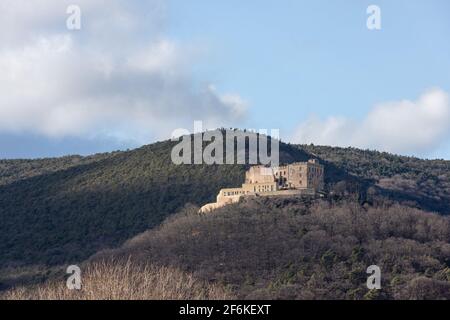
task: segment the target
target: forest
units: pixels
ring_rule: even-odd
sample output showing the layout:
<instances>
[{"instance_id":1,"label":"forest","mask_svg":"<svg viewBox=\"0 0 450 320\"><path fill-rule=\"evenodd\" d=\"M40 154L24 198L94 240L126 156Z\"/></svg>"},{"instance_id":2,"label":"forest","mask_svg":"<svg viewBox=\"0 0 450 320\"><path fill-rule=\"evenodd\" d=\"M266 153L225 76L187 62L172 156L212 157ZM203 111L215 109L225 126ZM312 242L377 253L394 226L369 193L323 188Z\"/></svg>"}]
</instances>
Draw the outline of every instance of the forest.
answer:
<instances>
[{"instance_id":1,"label":"forest","mask_svg":"<svg viewBox=\"0 0 450 320\"><path fill-rule=\"evenodd\" d=\"M99 252L120 247L128 240L144 232L158 230L189 207L196 208L213 201L221 188L241 185L247 165L175 165L169 160L174 141L162 141L133 150L111 152L84 157L77 155L58 158L27 160L0 160L0 283L0 289L16 284L44 281L58 274L61 266L85 261ZM372 151L280 143L280 163L289 163L316 158L325 165L326 198L313 203L284 203L282 199L262 205L253 204L257 207L248 217L234 207L227 208L211 220L226 216L228 220L241 225L242 237L249 238L248 226L258 226L257 221L263 217L276 219L281 216L278 211L319 212L372 212L371 217L386 221L399 212L415 213L410 216L402 214L404 224L423 221L410 217L430 216L430 224L450 214L449 161L439 160L425 160ZM410 234L415 230L414 240L419 243L438 240L448 245L449 240L441 237L445 232L440 229L439 234L428 233L436 230L429 225L410 226L407 234L401 234L402 244L410 243ZM263 253L272 260L256 265L254 272L266 265L260 276L267 277L271 266L282 266L272 261L281 252L289 258L290 252L277 249ZM444 281L441 276L446 262L439 257L440 268L418 268L414 275L432 275L438 277L432 281ZM359 227L347 228L345 239L359 239L363 230ZM341 219L336 219L336 231L341 224L349 223L358 216L342 215ZM291 219L316 219L322 215L305 215L283 216L287 221ZM226 224L218 224L216 229L210 233L218 236L226 234ZM324 235L317 226L307 232L309 238ZM349 250L338 255L329 247L320 257L329 249L333 259L344 259ZM431 258L437 249L433 247L421 247ZM192 273L188 265L176 263L176 267ZM282 238L273 241L288 244L296 239ZM192 250L190 260L205 248L200 247ZM256 279L251 270L245 269L252 282ZM258 215L265 205L271 213ZM274 229L268 224L260 227L260 231ZM169 258L169 254L157 259L156 264ZM306 222L302 220L302 224L291 227L302 230ZM283 258L284 266L296 263ZM395 226L403 231L403 223L396 222ZM215 274L212 279L228 280ZM202 219L194 214L188 219ZM337 241L333 232L328 238ZM388 297L395 297L397 293L390 292ZM260 291L251 290L250 297ZM256 232L250 236L259 239ZM161 253L169 250L161 247ZM294 296L300 299L304 293ZM279 228L285 224L274 224Z\"/></svg>"}]
</instances>

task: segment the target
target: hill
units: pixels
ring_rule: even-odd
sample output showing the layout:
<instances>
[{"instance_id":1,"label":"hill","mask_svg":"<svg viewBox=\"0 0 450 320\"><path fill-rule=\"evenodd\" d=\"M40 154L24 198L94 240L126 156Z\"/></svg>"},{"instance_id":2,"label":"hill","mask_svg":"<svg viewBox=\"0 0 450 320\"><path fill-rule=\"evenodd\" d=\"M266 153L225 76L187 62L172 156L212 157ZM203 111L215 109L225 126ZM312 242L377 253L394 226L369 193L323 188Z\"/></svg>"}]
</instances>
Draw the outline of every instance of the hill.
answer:
<instances>
[{"instance_id":1,"label":"hill","mask_svg":"<svg viewBox=\"0 0 450 320\"><path fill-rule=\"evenodd\" d=\"M53 169L49 172L27 178L22 178L0 186L0 264L18 265L37 264L57 264L69 261L81 261L102 248L116 245L136 234L157 225L170 214L175 212L189 202L199 204L212 200L220 188L225 185L233 185L240 182L244 169L237 166L176 166L170 162L170 153L173 143L165 142L155 144L131 151L117 153L77 165L62 166L61 170Z\"/></svg>"},{"instance_id":2,"label":"hill","mask_svg":"<svg viewBox=\"0 0 450 320\"><path fill-rule=\"evenodd\" d=\"M164 267L180 269L193 274L198 278L230 289L238 298L247 299L450 299L450 218L389 202L380 203L375 206L362 205L355 201L343 200L310 200L295 198L260 198L245 200L240 203L219 209L212 214L199 214L196 207L184 209L157 228L146 232L126 242L121 248L102 252L93 257L91 261L107 259L130 259L142 264L157 264ZM382 290L368 290L366 286L367 275L366 270L369 265L377 265L381 268Z\"/></svg>"},{"instance_id":3,"label":"hill","mask_svg":"<svg viewBox=\"0 0 450 320\"><path fill-rule=\"evenodd\" d=\"M413 157L400 156L383 152L355 149L357 148L343 148L322 146L306 145L300 145L301 149L335 165L353 176L369 180L371 184L379 188L386 196L390 196L397 200L408 200L417 203L420 207L446 214L450 214L450 161L442 160L426 160Z\"/></svg>"},{"instance_id":4,"label":"hill","mask_svg":"<svg viewBox=\"0 0 450 320\"><path fill-rule=\"evenodd\" d=\"M144 231L155 227L189 203L198 206L213 201L221 188L241 185L247 165L174 165L169 158L174 142L164 141L129 151L95 155L90 157L75 156L53 159L25 160L7 160L0 162L0 260L0 268L14 268L35 266L45 270L50 266L83 261L100 250L119 246L128 239ZM424 189L419 192L408 194L385 183L383 179L395 177L400 162L404 173L418 172L409 179L419 179L421 169L427 177L434 162L426 161L403 161L401 157L386 154L382 168L393 168L382 176L375 170L360 170L362 156L350 155L347 149L338 149L332 152L325 148L292 145L280 143L281 162L288 163L307 160L317 154L326 167L326 187L336 199L352 198L359 203L375 203L381 199L389 199L426 210L432 210L444 214L449 213L448 188L440 190L440 199L435 198L436 190ZM448 161L443 161L440 169L433 174L443 181L441 185L448 183L443 177L449 177ZM365 153L366 162L377 168L379 160L375 155Z\"/></svg>"},{"instance_id":5,"label":"hill","mask_svg":"<svg viewBox=\"0 0 450 320\"><path fill-rule=\"evenodd\" d=\"M199 214L197 206L188 206L169 218L158 227L147 231L129 240L121 248L99 252L81 265L84 285L81 291L72 292L65 289L65 278L63 272L53 275L51 280L41 284L15 288L0 293L0 299L223 299L231 298L254 299L450 299L450 218L386 201L374 205L362 204L354 200L309 199L295 198L251 198L217 210L212 214ZM381 290L369 290L366 285L368 275L366 271L369 265L377 265L381 271Z\"/></svg>"},{"instance_id":6,"label":"hill","mask_svg":"<svg viewBox=\"0 0 450 320\"><path fill-rule=\"evenodd\" d=\"M127 239L162 222L169 215L174 213L188 203L199 205L213 201L221 188L241 184L246 165L175 165L171 162L170 155L175 142L164 141L126 152L117 152L86 157L75 156L56 159L22 160L1 161L0 198L0 267L39 265L54 265L74 261L81 261L103 248L118 246ZM309 156L305 152L283 144L281 148L282 158L286 161L306 160Z\"/></svg>"},{"instance_id":7,"label":"hill","mask_svg":"<svg viewBox=\"0 0 450 320\"><path fill-rule=\"evenodd\" d=\"M58 158L30 159L6 160L0 160L0 186L9 184L18 181L41 175L48 174L58 171L64 170L73 167L96 162L111 156L116 153L105 153L103 154L98 154L91 156L83 157L75 155L73 156L66 156Z\"/></svg>"}]
</instances>

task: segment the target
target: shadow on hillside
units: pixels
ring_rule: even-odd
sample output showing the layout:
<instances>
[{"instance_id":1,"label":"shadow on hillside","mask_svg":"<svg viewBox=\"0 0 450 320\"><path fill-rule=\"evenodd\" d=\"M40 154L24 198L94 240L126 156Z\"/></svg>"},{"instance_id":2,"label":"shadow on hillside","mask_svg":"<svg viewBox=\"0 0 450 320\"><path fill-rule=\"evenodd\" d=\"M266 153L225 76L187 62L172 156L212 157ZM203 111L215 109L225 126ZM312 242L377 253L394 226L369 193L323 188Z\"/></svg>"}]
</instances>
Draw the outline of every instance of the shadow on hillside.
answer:
<instances>
[{"instance_id":1,"label":"shadow on hillside","mask_svg":"<svg viewBox=\"0 0 450 320\"><path fill-rule=\"evenodd\" d=\"M240 185L243 181L246 165L187 165L175 166L170 161L170 151L173 144L169 142L162 142L154 145L119 154L100 161L26 179L0 187L0 265L19 265L45 264L54 265L70 262L80 262L101 249L120 245L124 241L150 228L157 226L165 219L188 203L199 205L213 201L221 188ZM372 186L383 195L391 199L401 201L413 201L425 210L440 211L444 206L427 199L419 198L397 191L385 190L374 186L373 181L355 177L331 163L319 158L326 167L326 184L329 189L340 182L345 181L346 191L357 195L360 202L367 201L367 189ZM282 143L280 147L281 162L288 163L298 161L305 161L314 156L294 146Z\"/></svg>"},{"instance_id":2,"label":"shadow on hillside","mask_svg":"<svg viewBox=\"0 0 450 320\"><path fill-rule=\"evenodd\" d=\"M187 203L201 204L212 201L223 186L240 184L244 170L241 166L176 166L167 162L167 156L170 145L160 149L160 145L154 148L142 148L94 163L79 166L14 182L0 187L0 265L10 265L23 266L37 264L54 265L71 262L80 262L99 250L120 245L123 241L159 224L168 216L182 208Z\"/></svg>"}]
</instances>

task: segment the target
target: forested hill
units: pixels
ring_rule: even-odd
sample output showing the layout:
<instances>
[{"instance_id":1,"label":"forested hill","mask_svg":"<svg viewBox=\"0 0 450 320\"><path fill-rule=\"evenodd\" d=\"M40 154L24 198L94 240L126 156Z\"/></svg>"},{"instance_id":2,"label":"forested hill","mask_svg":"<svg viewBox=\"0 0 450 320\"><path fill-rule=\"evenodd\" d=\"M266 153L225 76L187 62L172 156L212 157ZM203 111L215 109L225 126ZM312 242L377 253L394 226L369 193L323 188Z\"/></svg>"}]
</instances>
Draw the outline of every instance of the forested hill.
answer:
<instances>
[{"instance_id":1,"label":"forested hill","mask_svg":"<svg viewBox=\"0 0 450 320\"><path fill-rule=\"evenodd\" d=\"M36 176L47 174L67 169L74 167L99 161L109 157L111 157L120 152L114 152L110 153L96 154L95 155L83 157L78 155L66 156L58 158L29 159L9 160L0 160L0 186L12 183L14 181L27 179Z\"/></svg>"},{"instance_id":2,"label":"forested hill","mask_svg":"<svg viewBox=\"0 0 450 320\"><path fill-rule=\"evenodd\" d=\"M176 142L164 141L145 146L131 151L95 155L90 157L73 156L61 158L30 160L5 160L0 162L0 266L13 265L49 264L50 265L83 260L104 247L115 247L127 239L143 231L158 225L167 217L189 203L199 206L214 201L219 190L224 187L238 186L243 182L246 165L174 165L171 160L171 151ZM287 162L308 160L309 155L294 147L281 144L281 158Z\"/></svg>"},{"instance_id":3,"label":"forested hill","mask_svg":"<svg viewBox=\"0 0 450 320\"><path fill-rule=\"evenodd\" d=\"M299 148L333 164L354 176L361 178L370 180L370 183L382 189L398 200L403 199L407 199L419 203L421 207L446 214L450 214L450 161L446 160L426 160L413 157L400 156L382 152L364 150L353 148L343 148L322 146L306 145L300 145Z\"/></svg>"},{"instance_id":4,"label":"forested hill","mask_svg":"<svg viewBox=\"0 0 450 320\"><path fill-rule=\"evenodd\" d=\"M450 218L397 204L381 203L377 206L360 205L356 200L261 198L245 199L239 203L218 209L213 214L199 215L195 208L185 208L158 228L147 231L129 240L120 248L98 253L91 261L115 258L114 261L133 259L140 263L155 263L194 273L196 277L211 283L219 283L232 289L237 298L246 299L450 299ZM366 285L367 277L366 269L371 265L377 265L382 269L381 290L368 290Z\"/></svg>"},{"instance_id":5,"label":"forested hill","mask_svg":"<svg viewBox=\"0 0 450 320\"><path fill-rule=\"evenodd\" d=\"M61 170L55 169L59 160L51 159L28 163L24 174L16 174L12 182L0 185L0 264L32 264L36 263L55 264L70 261L81 261L101 248L118 245L123 241L136 234L157 225L169 215L183 207L187 203L201 204L212 201L220 188L241 183L245 168L234 165L219 166L187 165L177 166L171 163L170 154L174 143L168 141L150 145L127 152L120 152L89 160L81 159L79 165L67 164L67 159L60 159ZM9 164L19 166L13 161L8 161ZM43 174L35 174L38 169Z\"/></svg>"},{"instance_id":6,"label":"forested hill","mask_svg":"<svg viewBox=\"0 0 450 320\"><path fill-rule=\"evenodd\" d=\"M246 165L175 165L169 160L174 142L164 141L133 150L85 157L76 156L53 159L0 161L0 265L56 264L81 261L103 248L117 246L127 239L143 231L157 226L167 217L189 203L199 206L214 200L219 190L224 187L238 186L243 182ZM328 155L325 148L302 147L280 143L281 162L305 161L311 157L312 152L325 159L327 188L336 196L350 196L362 202L374 199L373 194L385 195L393 199L412 201L410 205L423 206L426 210L435 209L447 214L449 203L440 200L430 201L436 194L422 190L412 197L404 192L387 186L386 181L367 173L363 176L347 159L340 161ZM383 166L396 166L399 161L395 155L391 160L383 160ZM401 162L405 167L405 172L420 170L408 162ZM346 158L345 150L338 149L336 154ZM441 194L441 199L448 199L448 188L445 194ZM448 162L446 170L442 169L442 175L448 176ZM373 166L380 160L374 157ZM355 160L354 165L361 165Z\"/></svg>"}]
</instances>

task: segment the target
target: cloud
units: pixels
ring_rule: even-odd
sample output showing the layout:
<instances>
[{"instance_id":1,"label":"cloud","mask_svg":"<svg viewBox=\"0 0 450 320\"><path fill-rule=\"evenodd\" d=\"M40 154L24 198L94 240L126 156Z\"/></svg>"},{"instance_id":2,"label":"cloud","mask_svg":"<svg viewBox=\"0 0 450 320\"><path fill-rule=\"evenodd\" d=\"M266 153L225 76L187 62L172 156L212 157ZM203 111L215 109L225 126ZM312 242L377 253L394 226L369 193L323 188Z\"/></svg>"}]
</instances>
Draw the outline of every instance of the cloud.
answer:
<instances>
[{"instance_id":1,"label":"cloud","mask_svg":"<svg viewBox=\"0 0 450 320\"><path fill-rule=\"evenodd\" d=\"M330 117L324 120L313 117L298 126L293 137L294 141L300 143L312 143L324 145L343 146L350 146L373 149L403 154L426 154L432 152L448 139L450 132L450 106L449 95L441 89L436 88L427 91L421 95L417 101L404 100L400 101L383 103L377 105L367 114L363 120L359 121L342 117Z\"/></svg>"},{"instance_id":2,"label":"cloud","mask_svg":"<svg viewBox=\"0 0 450 320\"><path fill-rule=\"evenodd\" d=\"M82 12L82 29L78 31L66 30L66 7L73 2L44 0L35 3L25 0L7 0L0 3L0 35L2 39L0 50L0 132L21 134L28 133L58 138L71 137L103 137L146 142L151 139L169 136L174 129L181 127L191 128L194 120L203 120L207 127L226 126L242 120L246 114L247 103L238 94L222 94L204 79L199 83L192 74L192 66L200 62L201 53L192 45L175 41L165 35L165 1L157 0L142 2L135 1L127 2L115 0L77 0Z\"/></svg>"}]
</instances>

